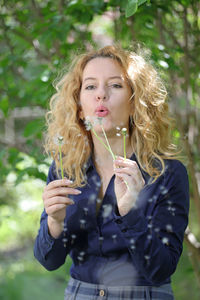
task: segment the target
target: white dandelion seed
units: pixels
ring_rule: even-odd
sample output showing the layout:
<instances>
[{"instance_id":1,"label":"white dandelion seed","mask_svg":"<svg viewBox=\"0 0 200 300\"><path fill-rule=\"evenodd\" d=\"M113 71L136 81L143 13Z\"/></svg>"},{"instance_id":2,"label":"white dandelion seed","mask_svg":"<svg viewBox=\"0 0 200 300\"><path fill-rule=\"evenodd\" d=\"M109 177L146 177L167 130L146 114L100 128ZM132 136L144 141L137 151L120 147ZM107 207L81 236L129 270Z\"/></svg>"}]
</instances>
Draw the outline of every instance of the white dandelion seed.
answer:
<instances>
[{"instance_id":1,"label":"white dandelion seed","mask_svg":"<svg viewBox=\"0 0 200 300\"><path fill-rule=\"evenodd\" d=\"M130 243L133 244L135 243L135 241L132 237L132 239L130 239Z\"/></svg>"},{"instance_id":2,"label":"white dandelion seed","mask_svg":"<svg viewBox=\"0 0 200 300\"><path fill-rule=\"evenodd\" d=\"M85 228L86 220L82 219L80 219L80 228L83 229Z\"/></svg>"},{"instance_id":3,"label":"white dandelion seed","mask_svg":"<svg viewBox=\"0 0 200 300\"><path fill-rule=\"evenodd\" d=\"M166 226L166 230L169 232L173 232L173 229L171 224L167 224Z\"/></svg>"},{"instance_id":4,"label":"white dandelion seed","mask_svg":"<svg viewBox=\"0 0 200 300\"><path fill-rule=\"evenodd\" d=\"M86 116L85 121L84 119L84 124L87 131L88 131L92 130L93 126L92 121L90 116Z\"/></svg>"},{"instance_id":5,"label":"white dandelion seed","mask_svg":"<svg viewBox=\"0 0 200 300\"><path fill-rule=\"evenodd\" d=\"M148 259L149 261L150 257L149 255L145 255L144 257L147 261Z\"/></svg>"},{"instance_id":6,"label":"white dandelion seed","mask_svg":"<svg viewBox=\"0 0 200 300\"><path fill-rule=\"evenodd\" d=\"M168 245L169 245L169 239L167 237L163 237L162 239L162 243Z\"/></svg>"},{"instance_id":7,"label":"white dandelion seed","mask_svg":"<svg viewBox=\"0 0 200 300\"><path fill-rule=\"evenodd\" d=\"M107 218L109 216L112 211L112 205L108 204L109 205L103 205L103 213L102 216L103 214L103 218Z\"/></svg>"}]
</instances>

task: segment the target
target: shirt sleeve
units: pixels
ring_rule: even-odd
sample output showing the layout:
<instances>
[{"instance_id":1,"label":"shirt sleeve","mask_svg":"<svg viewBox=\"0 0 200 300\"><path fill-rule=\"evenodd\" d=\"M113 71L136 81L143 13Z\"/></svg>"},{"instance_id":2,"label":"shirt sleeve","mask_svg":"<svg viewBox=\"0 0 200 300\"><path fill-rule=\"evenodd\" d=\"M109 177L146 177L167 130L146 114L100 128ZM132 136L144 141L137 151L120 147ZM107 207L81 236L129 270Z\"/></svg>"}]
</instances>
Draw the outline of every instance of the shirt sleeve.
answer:
<instances>
[{"instance_id":1,"label":"shirt sleeve","mask_svg":"<svg viewBox=\"0 0 200 300\"><path fill-rule=\"evenodd\" d=\"M48 216L45 210L44 210L41 216L40 223L40 227L35 241L34 248L34 255L37 260L48 270L54 270L58 268L63 264L65 263L65 261L66 257L69 252L69 245L67 242L67 236L64 236L64 235L63 231L60 236L56 239L51 236L48 231L47 216L48 218ZM55 169L55 162L53 162L49 169L47 181L47 184L52 181L57 179L57 177ZM66 241L66 247L64 247L64 243L63 241L64 237Z\"/></svg>"},{"instance_id":2,"label":"shirt sleeve","mask_svg":"<svg viewBox=\"0 0 200 300\"><path fill-rule=\"evenodd\" d=\"M124 238L133 263L135 267L152 285L163 282L173 274L176 268L180 256L182 252L182 245L184 236L184 232L188 223L189 199L189 188L187 172L183 164L177 161L173 161L165 172L162 184L157 184L154 196L146 201L151 202L151 213L145 217L144 211L139 202L143 200L138 196L138 202L134 208L126 215L122 217L115 215L115 222Z\"/></svg>"}]
</instances>

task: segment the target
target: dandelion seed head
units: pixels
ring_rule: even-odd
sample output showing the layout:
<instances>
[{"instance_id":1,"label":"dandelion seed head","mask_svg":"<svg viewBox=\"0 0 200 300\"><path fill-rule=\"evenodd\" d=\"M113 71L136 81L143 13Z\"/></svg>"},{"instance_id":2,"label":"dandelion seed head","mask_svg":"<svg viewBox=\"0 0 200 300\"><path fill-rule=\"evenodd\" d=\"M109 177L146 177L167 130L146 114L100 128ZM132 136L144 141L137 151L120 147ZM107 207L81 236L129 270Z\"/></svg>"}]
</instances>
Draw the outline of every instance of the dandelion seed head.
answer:
<instances>
[{"instance_id":1,"label":"dandelion seed head","mask_svg":"<svg viewBox=\"0 0 200 300\"><path fill-rule=\"evenodd\" d=\"M58 139L59 143L62 143L64 138L62 137L64 136L59 136Z\"/></svg>"},{"instance_id":2,"label":"dandelion seed head","mask_svg":"<svg viewBox=\"0 0 200 300\"><path fill-rule=\"evenodd\" d=\"M87 131L93 130L91 129L96 125L102 125L104 120L102 117L90 116L86 116L86 117L84 121L85 127Z\"/></svg>"},{"instance_id":3,"label":"dandelion seed head","mask_svg":"<svg viewBox=\"0 0 200 300\"><path fill-rule=\"evenodd\" d=\"M122 130L121 131L124 136L126 136L127 132L127 128L122 128Z\"/></svg>"},{"instance_id":4,"label":"dandelion seed head","mask_svg":"<svg viewBox=\"0 0 200 300\"><path fill-rule=\"evenodd\" d=\"M84 124L87 131L88 131L92 130L93 126L91 120L92 119L88 116L87 115L84 121Z\"/></svg>"},{"instance_id":5,"label":"dandelion seed head","mask_svg":"<svg viewBox=\"0 0 200 300\"><path fill-rule=\"evenodd\" d=\"M64 144L65 144L64 141L64 140L63 136L62 136L58 134L56 134L53 138L53 143L58 146L60 146Z\"/></svg>"}]
</instances>

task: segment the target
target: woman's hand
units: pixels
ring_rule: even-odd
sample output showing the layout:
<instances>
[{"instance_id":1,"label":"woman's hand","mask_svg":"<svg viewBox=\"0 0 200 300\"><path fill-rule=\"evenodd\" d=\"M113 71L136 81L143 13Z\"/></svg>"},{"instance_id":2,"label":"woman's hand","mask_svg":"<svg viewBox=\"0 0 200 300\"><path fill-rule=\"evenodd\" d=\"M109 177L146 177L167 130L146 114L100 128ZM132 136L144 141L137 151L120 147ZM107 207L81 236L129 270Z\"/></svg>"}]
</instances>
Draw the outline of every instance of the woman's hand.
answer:
<instances>
[{"instance_id":1,"label":"woman's hand","mask_svg":"<svg viewBox=\"0 0 200 300\"><path fill-rule=\"evenodd\" d=\"M49 183L45 188L42 196L46 213L48 214L48 222L49 230L50 234L54 237L56 237L61 233L63 225L63 222L66 215L66 207L75 203L69 198L68 199L68 195L77 195L81 193L78 189L71 188L69 187L72 182L70 180L66 179L62 179L60 180L56 180Z\"/></svg>"},{"instance_id":2,"label":"woman's hand","mask_svg":"<svg viewBox=\"0 0 200 300\"><path fill-rule=\"evenodd\" d=\"M114 162L115 183L114 184L115 192L117 200L118 207L119 213L122 217L123 216L129 212L134 205L136 201L138 195L141 190L144 186L145 182L143 178L140 170L136 162L128 159L124 159L123 157L117 157L117 158Z\"/></svg>"}]
</instances>

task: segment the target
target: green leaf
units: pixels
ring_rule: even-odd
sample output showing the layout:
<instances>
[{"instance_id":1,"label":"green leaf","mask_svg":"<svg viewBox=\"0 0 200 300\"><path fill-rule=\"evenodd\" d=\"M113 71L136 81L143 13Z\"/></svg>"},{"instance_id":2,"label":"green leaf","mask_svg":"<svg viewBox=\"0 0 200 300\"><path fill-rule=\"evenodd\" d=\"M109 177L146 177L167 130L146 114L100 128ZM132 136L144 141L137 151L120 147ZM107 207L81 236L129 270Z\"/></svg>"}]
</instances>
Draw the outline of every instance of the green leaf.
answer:
<instances>
[{"instance_id":1,"label":"green leaf","mask_svg":"<svg viewBox=\"0 0 200 300\"><path fill-rule=\"evenodd\" d=\"M125 14L126 18L130 17L131 16L137 11L138 5L138 0L129 0L127 5L126 7Z\"/></svg>"},{"instance_id":2,"label":"green leaf","mask_svg":"<svg viewBox=\"0 0 200 300\"><path fill-rule=\"evenodd\" d=\"M1 109L5 117L9 116L8 115L9 105L9 101L7 96L5 96L0 102L0 111Z\"/></svg>"},{"instance_id":3,"label":"green leaf","mask_svg":"<svg viewBox=\"0 0 200 300\"><path fill-rule=\"evenodd\" d=\"M38 119L32 121L27 124L24 130L24 136L27 137L34 135L39 135L39 137L44 129L44 120Z\"/></svg>"},{"instance_id":4,"label":"green leaf","mask_svg":"<svg viewBox=\"0 0 200 300\"><path fill-rule=\"evenodd\" d=\"M19 151L15 148L10 148L8 151L8 163L13 167L19 162L23 160L19 155Z\"/></svg>"},{"instance_id":5,"label":"green leaf","mask_svg":"<svg viewBox=\"0 0 200 300\"><path fill-rule=\"evenodd\" d=\"M138 6L142 5L144 3L148 1L146 0L138 0Z\"/></svg>"},{"instance_id":6,"label":"green leaf","mask_svg":"<svg viewBox=\"0 0 200 300\"><path fill-rule=\"evenodd\" d=\"M37 167L28 167L22 170L19 170L17 174L17 178L15 183L16 185L23 181L24 180L24 176L25 176L29 175L27 176L34 178L38 178L44 181L46 181L46 174L42 172L39 171Z\"/></svg>"}]
</instances>

